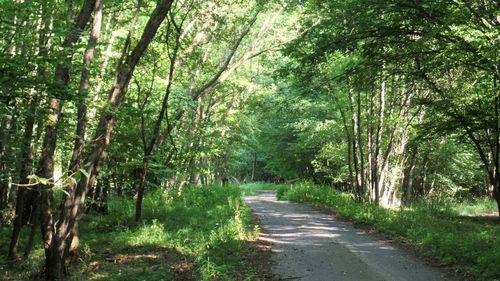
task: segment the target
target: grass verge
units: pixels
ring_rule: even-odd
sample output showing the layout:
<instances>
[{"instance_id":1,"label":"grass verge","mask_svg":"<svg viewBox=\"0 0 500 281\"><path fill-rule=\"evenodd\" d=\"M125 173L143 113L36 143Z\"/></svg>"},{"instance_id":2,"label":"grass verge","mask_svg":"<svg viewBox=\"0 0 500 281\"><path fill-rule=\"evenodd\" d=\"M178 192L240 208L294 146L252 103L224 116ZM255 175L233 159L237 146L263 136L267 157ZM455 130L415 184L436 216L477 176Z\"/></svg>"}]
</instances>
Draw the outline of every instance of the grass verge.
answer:
<instances>
[{"instance_id":1,"label":"grass verge","mask_svg":"<svg viewBox=\"0 0 500 281\"><path fill-rule=\"evenodd\" d=\"M145 196L143 207L143 221L140 225L133 222L135 206L132 199L114 197L109 202L109 215L105 216L94 214L87 215L82 223L80 254L75 268L71 269L69 280L258 280L258 272L244 260L253 249L247 241L256 237L258 230L253 226L250 209L243 202L240 189L235 186L205 186L188 188L180 196L176 192L156 191ZM39 245L29 259L21 263L15 268L9 268L4 264L9 239L2 239L0 246L0 280L24 280L40 271L43 260L43 251ZM0 235L6 238L10 236L10 228L3 227L0 231Z\"/></svg>"},{"instance_id":2,"label":"grass verge","mask_svg":"<svg viewBox=\"0 0 500 281\"><path fill-rule=\"evenodd\" d=\"M283 199L317 205L323 207L333 208L337 214L348 219L358 222L390 235L398 237L416 246L422 253L435 259L443 265L455 265L459 268L465 268L466 272L478 280L500 280L500 240L500 225L496 223L486 223L482 221L472 221L463 219L458 211L460 206L451 204L442 208L431 203L420 203L412 208L393 210L381 208L367 203L357 203L352 200L353 196L325 186L319 186L306 182L302 182L286 187L282 187L277 190L278 199ZM470 206L470 210L478 210L491 204L481 201L479 207Z\"/></svg>"}]
</instances>

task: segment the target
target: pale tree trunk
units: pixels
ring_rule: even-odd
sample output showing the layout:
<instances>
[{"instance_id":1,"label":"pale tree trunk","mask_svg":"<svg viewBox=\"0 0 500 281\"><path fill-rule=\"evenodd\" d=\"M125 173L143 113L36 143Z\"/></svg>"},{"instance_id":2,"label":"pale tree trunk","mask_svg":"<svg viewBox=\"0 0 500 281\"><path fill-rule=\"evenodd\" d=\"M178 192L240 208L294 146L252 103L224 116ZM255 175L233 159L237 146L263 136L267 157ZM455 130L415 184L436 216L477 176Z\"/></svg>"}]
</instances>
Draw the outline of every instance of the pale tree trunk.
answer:
<instances>
[{"instance_id":1,"label":"pale tree trunk","mask_svg":"<svg viewBox=\"0 0 500 281\"><path fill-rule=\"evenodd\" d=\"M203 150L204 142L204 135L203 131L206 125L207 121L207 117L205 113L203 105L205 101L205 96L200 97L198 109L196 114L195 123L195 131L192 137L196 136L195 144L192 149L197 152ZM200 185L201 174L200 170L205 162L205 157L201 156L199 158L193 155L193 160L191 164L189 174L190 172L190 184L195 185Z\"/></svg>"},{"instance_id":2,"label":"pale tree trunk","mask_svg":"<svg viewBox=\"0 0 500 281\"><path fill-rule=\"evenodd\" d=\"M360 196L360 200L362 197L365 193L365 173L364 150L363 139L362 118L362 114L361 93L362 92L358 91L357 98L357 119L356 126L357 124L358 142L358 147L360 163L360 191L359 189Z\"/></svg>"},{"instance_id":3,"label":"pale tree trunk","mask_svg":"<svg viewBox=\"0 0 500 281\"><path fill-rule=\"evenodd\" d=\"M360 136L357 131L357 114L355 110L355 104L356 102L354 98L353 93L350 82L349 82L348 89L349 101L351 116L351 127L352 145L352 149L353 163L355 175L355 189L356 199L361 202L361 190L362 186L361 179L359 164L358 153L358 145L359 143L356 138Z\"/></svg>"},{"instance_id":4,"label":"pale tree trunk","mask_svg":"<svg viewBox=\"0 0 500 281\"><path fill-rule=\"evenodd\" d=\"M410 112L411 101L414 93L412 86L404 94L396 95L401 97L401 101L399 105L399 112L397 116L401 122L397 122L394 128L394 138L392 135L390 139L397 139L398 143L394 151L388 153L387 155L388 159L386 161L391 163L390 174L390 183L386 187L382 196L382 204L386 207L398 207L401 203L401 191L403 179L403 173L408 157L406 156L407 152L407 147L409 138L408 133L409 133L408 128L416 115L412 115ZM394 160L391 162L391 156Z\"/></svg>"},{"instance_id":5,"label":"pale tree trunk","mask_svg":"<svg viewBox=\"0 0 500 281\"><path fill-rule=\"evenodd\" d=\"M385 83L384 68L382 68L381 77L381 81L379 97L379 102L378 109L379 107L378 115L378 119L374 151L372 167L372 186L374 198L373 198L375 205L379 206L380 186L380 179L381 171L379 165L381 162L381 153L382 137L384 125L385 107L386 86Z\"/></svg>"},{"instance_id":6,"label":"pale tree trunk","mask_svg":"<svg viewBox=\"0 0 500 281\"><path fill-rule=\"evenodd\" d=\"M415 147L412 151L412 152L408 166L405 170L404 174L403 183L403 192L404 198L403 203L405 206L409 206L411 202L414 191L414 177L418 153L418 147Z\"/></svg>"},{"instance_id":7,"label":"pale tree trunk","mask_svg":"<svg viewBox=\"0 0 500 281\"><path fill-rule=\"evenodd\" d=\"M494 154L493 169L491 184L493 189L494 197L497 203L499 219L500 221L500 92L497 91L495 96L494 105L495 116L494 137L492 153ZM493 88L498 90L497 83L497 75L495 75L493 80Z\"/></svg>"},{"instance_id":8,"label":"pale tree trunk","mask_svg":"<svg viewBox=\"0 0 500 281\"><path fill-rule=\"evenodd\" d=\"M8 172L9 168L7 164L9 160L6 152L8 145L10 145L8 134L11 118L5 117L1 123L1 127L5 129L0 130L0 211L7 207L9 186L9 177L10 177ZM0 217L0 225L3 225L3 219L4 218Z\"/></svg>"},{"instance_id":9,"label":"pale tree trunk","mask_svg":"<svg viewBox=\"0 0 500 281\"><path fill-rule=\"evenodd\" d=\"M11 163L17 163L13 153L12 149L14 137L17 130L17 124L18 106L14 105L13 111L11 115L2 120L2 129L0 133L0 211L7 207L9 205L11 205L10 201L12 201L12 190L15 186L11 186L11 179L12 175L11 173L12 167ZM3 225L3 219L0 214L0 226Z\"/></svg>"},{"instance_id":10,"label":"pale tree trunk","mask_svg":"<svg viewBox=\"0 0 500 281\"><path fill-rule=\"evenodd\" d=\"M367 138L367 192L372 203L374 200L374 191L372 183L373 183L373 171L374 171L373 167L374 161L373 162L374 143L373 145L374 139L374 130L373 121L375 117L374 114L374 103L373 94L368 94L367 100L368 110L368 117L366 118L367 128L366 130ZM371 92L374 93L373 85L372 83L372 88Z\"/></svg>"}]
</instances>

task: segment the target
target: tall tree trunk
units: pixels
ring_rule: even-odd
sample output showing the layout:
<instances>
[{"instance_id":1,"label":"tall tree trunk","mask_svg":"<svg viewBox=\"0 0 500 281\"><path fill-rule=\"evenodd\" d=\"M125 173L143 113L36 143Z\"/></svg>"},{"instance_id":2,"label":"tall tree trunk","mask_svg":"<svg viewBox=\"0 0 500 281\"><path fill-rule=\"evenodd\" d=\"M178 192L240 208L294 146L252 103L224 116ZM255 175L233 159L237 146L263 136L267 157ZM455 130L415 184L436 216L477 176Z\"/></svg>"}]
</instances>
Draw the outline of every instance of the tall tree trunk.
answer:
<instances>
[{"instance_id":1,"label":"tall tree trunk","mask_svg":"<svg viewBox=\"0 0 500 281\"><path fill-rule=\"evenodd\" d=\"M253 153L252 169L251 178L251 182L254 182L255 178L256 171L257 159L257 154L255 150Z\"/></svg>"},{"instance_id":2,"label":"tall tree trunk","mask_svg":"<svg viewBox=\"0 0 500 281\"><path fill-rule=\"evenodd\" d=\"M403 181L403 191L404 197L403 204L407 206L410 205L414 191L414 186L413 188L414 182L414 177L417 159L418 153L418 147L417 147L412 150L412 153L408 167L405 170Z\"/></svg>"},{"instance_id":3,"label":"tall tree trunk","mask_svg":"<svg viewBox=\"0 0 500 281\"><path fill-rule=\"evenodd\" d=\"M353 95L353 91L349 81L348 89L349 101L351 116L351 125L352 147L353 164L356 178L355 185L355 189L356 199L361 202L361 184L360 179L361 179L359 166L358 153L358 145L359 143L356 138L359 137L357 130L357 118L356 116L357 114L354 108L355 101Z\"/></svg>"},{"instance_id":4,"label":"tall tree trunk","mask_svg":"<svg viewBox=\"0 0 500 281\"><path fill-rule=\"evenodd\" d=\"M124 58L117 68L114 82L108 98L110 110L102 113L99 124L96 130L96 142L90 155L86 162L90 164L86 170L89 176L81 178L74 192L73 203L70 208L70 215L67 228L72 230L67 243L67 247L71 246L78 237L78 227L82 212L81 208L89 187L93 185L102 167L102 163L106 156L106 150L109 145L112 131L116 120L116 112L121 106L128 89L128 87L136 66L148 47L152 41L159 27L165 18L170 9L173 0L163 0L157 4L146 25L139 41L132 51L128 54L129 45L130 40L127 40L122 57Z\"/></svg>"},{"instance_id":5,"label":"tall tree trunk","mask_svg":"<svg viewBox=\"0 0 500 281\"><path fill-rule=\"evenodd\" d=\"M60 233L65 231L64 221L59 220L57 226L54 224L53 213L53 199L50 185L41 185L41 195L40 206L42 233L44 243L45 255L45 263L44 274L46 279L51 280L61 279L65 275L66 271L64 260L64 244L60 241L65 239ZM54 179L54 157L57 141L57 127L62 109L62 103L57 97L52 97L49 102L50 106L49 111L48 121L45 128L45 133L40 161L38 170L38 174L53 181ZM90 18L92 12L95 8L95 0L86 0L83 4L74 25L63 42L63 53L69 53L71 48L79 39L83 30ZM57 81L65 88L69 84L71 61L57 65L55 75Z\"/></svg>"},{"instance_id":6,"label":"tall tree trunk","mask_svg":"<svg viewBox=\"0 0 500 281\"><path fill-rule=\"evenodd\" d=\"M142 214L142 204L145 188L148 173L149 157L150 156L145 156L143 159L143 163L140 176L139 182L137 188L137 199L136 204L135 221L138 222L141 220Z\"/></svg>"},{"instance_id":7,"label":"tall tree trunk","mask_svg":"<svg viewBox=\"0 0 500 281\"><path fill-rule=\"evenodd\" d=\"M40 219L40 206L39 201L40 195L40 191L36 190L35 189L32 193L33 199L32 197L31 212L31 216L30 221L31 227L29 236L24 249L24 258L27 259L33 247L37 231L39 229Z\"/></svg>"},{"instance_id":8,"label":"tall tree trunk","mask_svg":"<svg viewBox=\"0 0 500 281\"><path fill-rule=\"evenodd\" d=\"M17 189L15 215L13 229L8 255L8 259L12 261L17 260L17 249L21 231L23 224L23 214L25 207L25 203L26 185L30 183L30 179L27 177L32 173L33 157L33 146L32 148L35 118L35 112L38 105L38 99L32 96L29 107L29 112L26 118L23 141L21 148L21 162L19 175L20 185Z\"/></svg>"},{"instance_id":9,"label":"tall tree trunk","mask_svg":"<svg viewBox=\"0 0 500 281\"><path fill-rule=\"evenodd\" d=\"M361 96L361 92L358 92L357 97L357 122L358 143L358 147L360 163L360 199L365 193L365 171L364 152L363 137L362 120L362 116L361 111L362 113Z\"/></svg>"},{"instance_id":10,"label":"tall tree trunk","mask_svg":"<svg viewBox=\"0 0 500 281\"><path fill-rule=\"evenodd\" d=\"M16 163L17 161L15 154L13 151L13 142L17 130L17 126L19 110L19 106L16 102L12 108L12 112L6 121L3 133L4 135L0 137L0 157L0 202L1 200L0 211L8 205L13 205L13 198L12 193L16 187L11 185L11 183L13 176L12 171L14 167L11 163ZM2 219L0 216L0 226L2 223Z\"/></svg>"},{"instance_id":11,"label":"tall tree trunk","mask_svg":"<svg viewBox=\"0 0 500 281\"><path fill-rule=\"evenodd\" d=\"M372 167L372 185L374 197L374 204L378 206L379 205L380 189L379 183L380 183L381 168L383 169L384 167L379 167L381 160L381 151L382 139L384 123L385 109L386 84L384 72L384 67L382 67L381 80L379 98L379 107L378 116L377 133L375 143L374 153Z\"/></svg>"},{"instance_id":12,"label":"tall tree trunk","mask_svg":"<svg viewBox=\"0 0 500 281\"><path fill-rule=\"evenodd\" d=\"M493 189L494 197L497 203L498 209L499 221L500 219L500 91L498 91L497 82L498 75L495 75L493 79L493 89L497 89L494 101L495 113L494 139L494 147L492 153L496 156L494 157L493 180L494 178L493 185Z\"/></svg>"},{"instance_id":13,"label":"tall tree trunk","mask_svg":"<svg viewBox=\"0 0 500 281\"><path fill-rule=\"evenodd\" d=\"M164 96L162 102L161 108L155 123L150 141L146 144L146 138L145 133L144 122L141 123L141 130L144 148L143 163L138 184L136 188L137 192L136 210L135 219L137 223L141 220L142 212L142 204L147 178L150 158L152 153L160 138L162 124L165 118L167 118L169 101L172 86L177 62L177 56L180 46L180 39L183 22L177 25L173 16L170 18L168 31L172 26L175 30L175 43L173 51L169 57L170 63L169 70L167 76L167 82Z\"/></svg>"},{"instance_id":14,"label":"tall tree trunk","mask_svg":"<svg viewBox=\"0 0 500 281\"><path fill-rule=\"evenodd\" d=\"M99 198L98 207L97 211L101 214L106 215L108 214L108 203L110 184L110 180L108 176L107 176L103 178L103 184L101 192L101 196Z\"/></svg>"},{"instance_id":15,"label":"tall tree trunk","mask_svg":"<svg viewBox=\"0 0 500 281\"><path fill-rule=\"evenodd\" d=\"M10 118L5 117L1 123L1 127L6 129L0 130L0 211L6 208L8 200L9 178L7 162L8 164L8 157L6 154L7 147L9 144L9 140L7 132L9 131L8 129L10 126ZM0 225L4 224L3 223L3 219L0 214Z\"/></svg>"}]
</instances>

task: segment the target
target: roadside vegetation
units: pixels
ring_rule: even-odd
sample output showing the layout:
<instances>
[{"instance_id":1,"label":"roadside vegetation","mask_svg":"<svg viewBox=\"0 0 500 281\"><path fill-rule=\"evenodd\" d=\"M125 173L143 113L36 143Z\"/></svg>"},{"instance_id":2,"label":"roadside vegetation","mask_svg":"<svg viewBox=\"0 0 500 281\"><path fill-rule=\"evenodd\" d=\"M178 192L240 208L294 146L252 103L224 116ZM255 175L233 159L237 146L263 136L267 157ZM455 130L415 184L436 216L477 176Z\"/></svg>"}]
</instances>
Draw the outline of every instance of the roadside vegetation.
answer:
<instances>
[{"instance_id":1,"label":"roadside vegetation","mask_svg":"<svg viewBox=\"0 0 500 281\"><path fill-rule=\"evenodd\" d=\"M282 188L286 188L288 186L286 185L281 185L270 183L261 182L257 182L255 183L249 183L243 184L239 186L244 196L248 196L255 195L257 190L269 190L276 191Z\"/></svg>"},{"instance_id":2,"label":"roadside vegetation","mask_svg":"<svg viewBox=\"0 0 500 281\"><path fill-rule=\"evenodd\" d=\"M493 253L497 227L469 217L490 209L494 198L500 218L500 73L498 51L500 17L498 1L392 1L384 6L380 0L338 0L318 1L296 0L159 0L155 1L131 0L0 0L0 240L1 278L22 278L35 273L50 281L71 278L117 279L160 274L168 280L167 271L128 272L138 264L186 260L197 278L230 279L239 260L229 252L238 253L245 232L247 211L236 193L253 194L256 189L275 189L271 185L255 184L223 191L213 185L246 182L296 183L304 179L350 193L366 212L353 212L358 207L335 207L351 216L394 233L406 222L417 227L414 233L402 235L441 257L442 262L465 263L476 276L493 277L499 261ZM435 224L472 230L458 235L420 231L419 225L430 227ZM326 187L318 200L335 198ZM172 249L172 256L155 253L159 248ZM72 256L80 261L77 271L70 267ZM397 221L401 215L417 220ZM4 268L7 260L16 270Z\"/></svg>"},{"instance_id":3,"label":"roadside vegetation","mask_svg":"<svg viewBox=\"0 0 500 281\"><path fill-rule=\"evenodd\" d=\"M247 242L258 236L258 229L252 225L250 210L243 202L239 188L235 186L222 186L213 185L194 188L186 188L182 194L178 196L178 191L155 191L144 197L144 220L137 225L133 219L135 209L133 200L125 197L112 197L109 202L109 215L92 213L85 217L82 227L81 251L73 268L68 280L175 280L252 280L257 280L257 272L249 266L245 258L251 249ZM34 251L31 257L12 269L6 266L5 256L2 256L0 268L1 276L0 280L23 280L37 276L43 264L43 250L40 244ZM1 239L0 252L6 252L8 244L6 239ZM1 237L8 237L9 228L1 228ZM23 242L28 234L23 232Z\"/></svg>"},{"instance_id":4,"label":"roadside vegetation","mask_svg":"<svg viewBox=\"0 0 500 281\"><path fill-rule=\"evenodd\" d=\"M500 268L498 264L500 257L500 225L496 221L496 203L491 199L457 200L438 198L421 201L405 208L391 209L379 207L369 203L355 203L353 194L339 191L329 186L320 186L305 181L288 186L281 186L277 192L278 199L310 204L321 207L330 208L341 217L372 228L381 232L397 238L414 246L423 254L436 260L442 265L450 265L469 274L478 280L497 280L500 276ZM493 213L493 217L480 215Z\"/></svg>"}]
</instances>

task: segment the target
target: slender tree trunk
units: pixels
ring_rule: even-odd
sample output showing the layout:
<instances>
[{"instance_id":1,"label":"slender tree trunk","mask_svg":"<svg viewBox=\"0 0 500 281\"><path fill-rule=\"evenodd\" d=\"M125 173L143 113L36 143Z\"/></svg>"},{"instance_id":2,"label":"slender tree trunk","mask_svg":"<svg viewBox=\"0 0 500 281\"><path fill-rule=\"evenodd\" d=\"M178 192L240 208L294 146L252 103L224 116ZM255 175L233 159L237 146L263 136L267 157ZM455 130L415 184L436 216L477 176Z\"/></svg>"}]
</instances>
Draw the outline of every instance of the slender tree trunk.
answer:
<instances>
[{"instance_id":1,"label":"slender tree trunk","mask_svg":"<svg viewBox=\"0 0 500 281\"><path fill-rule=\"evenodd\" d=\"M109 177L105 177L103 180L103 184L100 199L99 197L99 201L98 210L97 210L100 214L107 215L108 213L108 200L109 196L110 182Z\"/></svg>"},{"instance_id":2,"label":"slender tree trunk","mask_svg":"<svg viewBox=\"0 0 500 281\"><path fill-rule=\"evenodd\" d=\"M498 209L499 219L500 221L500 177L498 173L500 172L500 171L497 170L496 172L496 176L491 183L493 189L494 199L496 200Z\"/></svg>"},{"instance_id":3,"label":"slender tree trunk","mask_svg":"<svg viewBox=\"0 0 500 281\"><path fill-rule=\"evenodd\" d=\"M367 181L367 189L370 201L373 202L374 196L374 190L372 185L373 181L373 165L374 163L373 158L374 143L373 145L374 139L374 130L373 121L375 117L374 114L374 105L373 94L375 93L374 89L374 85L372 84L371 94L368 94L367 100L367 104L369 107L368 111L367 124L367 154L368 152L367 161L367 172L368 176Z\"/></svg>"},{"instance_id":4,"label":"slender tree trunk","mask_svg":"<svg viewBox=\"0 0 500 281\"><path fill-rule=\"evenodd\" d=\"M10 128L10 119L6 117L3 121L2 119L1 127L5 129L0 130L0 211L7 207L8 199L9 179L8 166L7 164L9 160L6 151L9 144L8 131L9 126ZM0 225L4 224L3 223L3 219L0 214Z\"/></svg>"},{"instance_id":5,"label":"slender tree trunk","mask_svg":"<svg viewBox=\"0 0 500 281\"><path fill-rule=\"evenodd\" d=\"M156 120L152 135L149 143L146 143L146 138L145 133L144 122L142 122L141 127L142 136L144 147L143 163L141 172L139 177L140 179L136 189L137 190L136 213L135 219L137 223L141 220L142 212L142 203L147 179L149 163L150 158L153 151L160 139L162 123L166 117L168 121L168 108L170 95L174 77L175 69L176 71L177 56L180 46L180 39L183 22L178 25L175 22L174 17L170 17L169 26L175 28L175 45L172 53L169 57L170 63L169 70L167 76L167 81L166 88L159 114Z\"/></svg>"},{"instance_id":6,"label":"slender tree trunk","mask_svg":"<svg viewBox=\"0 0 500 281\"><path fill-rule=\"evenodd\" d=\"M497 75L495 75L493 79L493 88L497 90L494 101L495 105L495 122L494 133L494 149L492 149L495 156L494 159L493 177L494 181L493 184L493 189L494 197L497 203L498 208L499 222L500 220L500 93L497 86Z\"/></svg>"},{"instance_id":7,"label":"slender tree trunk","mask_svg":"<svg viewBox=\"0 0 500 281\"><path fill-rule=\"evenodd\" d=\"M66 231L66 226L63 220L59 220L56 227L53 217L53 199L50 185L41 185L40 207L42 232L45 252L45 263L44 274L46 279L51 280L61 279L66 273L66 268L64 262L64 243L65 235L60 234ZM58 98L52 97L49 102L50 106L49 111L49 117L45 129L45 135L42 148L42 153L38 170L40 175L53 181L54 179L54 157L57 140L57 127L62 109L62 103ZM95 0L85 0L76 20L73 28L68 34L63 43L64 53L68 52L71 48L79 39L83 30L90 18L92 12L95 8ZM70 71L71 61L57 65L55 75L56 79L65 87L69 84L70 78ZM69 208L65 203L63 208ZM60 215L64 216L66 209ZM68 192L72 192L70 188Z\"/></svg>"},{"instance_id":8,"label":"slender tree trunk","mask_svg":"<svg viewBox=\"0 0 500 281\"><path fill-rule=\"evenodd\" d=\"M34 191L32 192L33 200L31 212L31 217L30 221L31 227L29 237L24 249L24 258L27 259L33 247L37 231L39 229L40 223L40 207L39 203L40 193L39 191Z\"/></svg>"},{"instance_id":9,"label":"slender tree trunk","mask_svg":"<svg viewBox=\"0 0 500 281\"><path fill-rule=\"evenodd\" d=\"M19 104L14 104L11 115L5 120L5 126L0 137L0 211L9 205L13 205L12 202L14 197L11 195L16 187L11 185L13 174L11 173L14 167L11 163L17 163L17 158L13 152L13 142L17 129L17 122L19 111ZM1 216L0 217L0 225L3 224Z\"/></svg>"},{"instance_id":10,"label":"slender tree trunk","mask_svg":"<svg viewBox=\"0 0 500 281\"><path fill-rule=\"evenodd\" d=\"M102 113L99 124L96 131L96 142L87 162L90 164L87 170L89 177L82 177L77 186L75 192L73 203L71 207L71 216L68 224L72 230L67 245L72 245L74 239L78 239L78 228L80 219L82 215L81 208L89 187L93 185L102 167L102 163L106 156L106 151L111 139L111 135L116 119L116 112L121 106L128 89L129 84L136 66L153 39L159 27L169 12L173 0L163 0L157 4L146 25L139 41L129 55L128 53L128 42L124 48L123 56L124 60L117 67L114 83L109 95L108 100L111 110Z\"/></svg>"},{"instance_id":11,"label":"slender tree trunk","mask_svg":"<svg viewBox=\"0 0 500 281\"><path fill-rule=\"evenodd\" d=\"M380 189L379 182L380 184L380 175L382 172L379 166L381 162L381 150L383 129L384 125L385 107L386 86L386 82L384 74L384 68L383 66L381 76L381 84L379 96L379 108L378 115L377 134L375 144L372 168L372 182L374 198L374 202L377 207L379 205Z\"/></svg>"},{"instance_id":12,"label":"slender tree trunk","mask_svg":"<svg viewBox=\"0 0 500 281\"><path fill-rule=\"evenodd\" d=\"M418 149L414 148L412 153L410 163L409 161L409 165L405 170L407 171L404 173L403 184L403 191L404 197L403 204L407 206L410 205L413 194L413 189L414 176L416 165L418 153Z\"/></svg>"},{"instance_id":13,"label":"slender tree trunk","mask_svg":"<svg viewBox=\"0 0 500 281\"><path fill-rule=\"evenodd\" d=\"M358 92L357 97L357 123L358 143L358 147L360 163L360 199L365 193L365 171L364 152L363 137L362 132L363 134L362 123L362 116L361 111L362 113L361 96L361 92Z\"/></svg>"},{"instance_id":14,"label":"slender tree trunk","mask_svg":"<svg viewBox=\"0 0 500 281\"><path fill-rule=\"evenodd\" d=\"M25 207L25 201L26 187L25 185L30 183L28 176L32 173L33 157L33 149L32 145L33 141L33 132L35 120L35 112L38 105L38 99L32 96L29 107L29 112L26 118L23 141L21 148L21 162L19 175L20 183L21 184L17 189L16 201L15 216L8 256L9 260L13 261L17 259L17 249L21 231L23 224L23 214Z\"/></svg>"},{"instance_id":15,"label":"slender tree trunk","mask_svg":"<svg viewBox=\"0 0 500 281\"><path fill-rule=\"evenodd\" d=\"M253 154L252 168L251 181L254 182L255 178L256 170L257 158L257 154L255 150Z\"/></svg>"},{"instance_id":16,"label":"slender tree trunk","mask_svg":"<svg viewBox=\"0 0 500 281\"><path fill-rule=\"evenodd\" d=\"M142 214L142 204L147 177L148 173L149 157L144 157L139 183L137 189L136 214L135 219L137 223L141 220Z\"/></svg>"},{"instance_id":17,"label":"slender tree trunk","mask_svg":"<svg viewBox=\"0 0 500 281\"><path fill-rule=\"evenodd\" d=\"M353 96L352 89L349 82L348 88L348 92L350 105L351 117L351 125L352 147L352 154L353 158L354 170L356 178L355 185L355 190L356 198L359 202L361 199L361 184L360 179L361 179L359 166L358 153L358 149L357 144L360 144L356 139L358 136L356 123L357 121L356 112L354 108L355 101Z\"/></svg>"}]
</instances>

